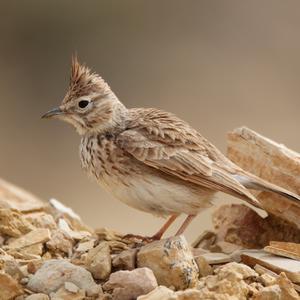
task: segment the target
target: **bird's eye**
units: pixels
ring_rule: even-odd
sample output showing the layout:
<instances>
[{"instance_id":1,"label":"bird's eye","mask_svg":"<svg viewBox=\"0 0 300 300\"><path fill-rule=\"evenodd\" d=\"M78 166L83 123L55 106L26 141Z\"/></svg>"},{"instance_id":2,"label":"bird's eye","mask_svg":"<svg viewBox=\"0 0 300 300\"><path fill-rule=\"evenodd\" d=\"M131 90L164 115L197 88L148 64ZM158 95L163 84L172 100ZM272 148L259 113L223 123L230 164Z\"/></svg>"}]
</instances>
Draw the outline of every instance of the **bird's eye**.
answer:
<instances>
[{"instance_id":1,"label":"bird's eye","mask_svg":"<svg viewBox=\"0 0 300 300\"><path fill-rule=\"evenodd\" d=\"M80 102L79 100L78 106L81 108L85 108L89 103L89 101L87 100L81 100Z\"/></svg>"}]
</instances>

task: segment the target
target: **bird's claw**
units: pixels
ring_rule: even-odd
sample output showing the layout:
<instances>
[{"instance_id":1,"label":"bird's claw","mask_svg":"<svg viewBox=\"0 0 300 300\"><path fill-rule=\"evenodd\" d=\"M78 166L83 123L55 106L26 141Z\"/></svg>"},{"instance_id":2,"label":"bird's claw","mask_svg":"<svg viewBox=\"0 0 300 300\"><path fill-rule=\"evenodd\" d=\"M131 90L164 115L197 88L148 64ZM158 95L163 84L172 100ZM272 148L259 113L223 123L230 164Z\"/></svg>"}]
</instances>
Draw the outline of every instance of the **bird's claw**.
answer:
<instances>
[{"instance_id":1,"label":"bird's claw","mask_svg":"<svg viewBox=\"0 0 300 300\"><path fill-rule=\"evenodd\" d=\"M125 239L134 240L138 240L142 242L149 243L160 239L161 238L155 235L150 237L146 236L139 235L133 234L127 234L122 237Z\"/></svg>"}]
</instances>

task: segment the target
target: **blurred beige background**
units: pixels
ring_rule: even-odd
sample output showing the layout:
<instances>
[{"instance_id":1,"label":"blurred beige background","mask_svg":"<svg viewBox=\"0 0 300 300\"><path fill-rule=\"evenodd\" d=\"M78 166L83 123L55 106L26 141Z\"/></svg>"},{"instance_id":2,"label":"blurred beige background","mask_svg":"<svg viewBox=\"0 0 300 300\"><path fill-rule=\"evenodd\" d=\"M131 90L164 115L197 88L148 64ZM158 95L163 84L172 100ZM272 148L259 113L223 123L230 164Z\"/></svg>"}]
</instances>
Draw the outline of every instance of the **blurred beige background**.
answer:
<instances>
[{"instance_id":1,"label":"blurred beige background","mask_svg":"<svg viewBox=\"0 0 300 300\"><path fill-rule=\"evenodd\" d=\"M77 51L80 58L105 78L122 101L129 107L152 106L172 111L189 122L222 150L226 150L226 133L237 126L245 125L300 152L299 124L300 102L300 2L288 0L243 1L183 0L160 0L37 1L1 1L0 24L0 93L1 100L0 117L0 176L35 193L45 199L55 197L77 211L88 224L97 227L104 226L127 232L150 234L157 230L162 220L132 209L113 199L87 178L80 168L78 153L79 138L73 129L59 121L40 121L40 115L60 102L67 88L71 54ZM191 240L203 229L210 226L210 212L205 212L197 218L186 233ZM216 203L233 199L220 194Z\"/></svg>"}]
</instances>

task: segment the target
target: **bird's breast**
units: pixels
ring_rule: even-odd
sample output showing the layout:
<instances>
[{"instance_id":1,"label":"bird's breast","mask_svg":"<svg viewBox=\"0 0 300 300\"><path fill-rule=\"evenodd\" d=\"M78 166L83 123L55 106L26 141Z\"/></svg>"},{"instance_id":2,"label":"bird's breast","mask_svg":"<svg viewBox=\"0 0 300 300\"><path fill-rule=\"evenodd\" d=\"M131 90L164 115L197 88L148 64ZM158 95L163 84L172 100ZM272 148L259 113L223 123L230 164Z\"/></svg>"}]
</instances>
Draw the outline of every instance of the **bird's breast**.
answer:
<instances>
[{"instance_id":1,"label":"bird's breast","mask_svg":"<svg viewBox=\"0 0 300 300\"><path fill-rule=\"evenodd\" d=\"M132 165L130 162L130 157L123 152L123 150L118 147L115 142L114 137L110 136L102 136L89 136L82 138L80 149L80 156L82 168L91 176L95 178L99 183L108 184L110 182L117 181L126 185L127 184L126 179L130 174L130 169Z\"/></svg>"}]
</instances>

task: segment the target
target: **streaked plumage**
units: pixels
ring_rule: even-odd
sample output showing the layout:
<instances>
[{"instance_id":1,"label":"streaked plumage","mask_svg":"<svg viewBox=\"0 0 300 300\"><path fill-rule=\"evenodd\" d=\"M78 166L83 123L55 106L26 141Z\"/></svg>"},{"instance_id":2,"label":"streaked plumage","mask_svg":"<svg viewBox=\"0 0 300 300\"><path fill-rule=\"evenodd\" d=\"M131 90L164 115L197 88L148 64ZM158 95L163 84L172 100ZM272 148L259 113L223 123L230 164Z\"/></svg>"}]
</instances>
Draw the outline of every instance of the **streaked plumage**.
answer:
<instances>
[{"instance_id":1,"label":"streaked plumage","mask_svg":"<svg viewBox=\"0 0 300 300\"><path fill-rule=\"evenodd\" d=\"M242 199L258 207L261 205L247 188L270 190L283 195L295 201L299 201L300 197L244 171L229 160L214 146L199 133L188 124L171 113L152 108L141 108L127 109L118 99L99 75L93 73L85 66L78 63L77 59L73 59L70 86L66 96L58 109L59 113L48 113L45 117L54 116L70 123L74 126L82 137L80 148L80 156L83 169L101 185L117 198L127 204L140 210L161 216L185 214L190 215L197 215L200 211L209 206L216 192L220 191ZM180 233L186 228L184 226Z\"/></svg>"}]
</instances>

